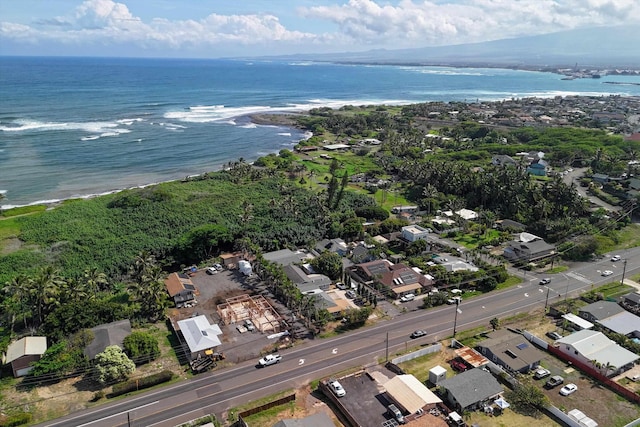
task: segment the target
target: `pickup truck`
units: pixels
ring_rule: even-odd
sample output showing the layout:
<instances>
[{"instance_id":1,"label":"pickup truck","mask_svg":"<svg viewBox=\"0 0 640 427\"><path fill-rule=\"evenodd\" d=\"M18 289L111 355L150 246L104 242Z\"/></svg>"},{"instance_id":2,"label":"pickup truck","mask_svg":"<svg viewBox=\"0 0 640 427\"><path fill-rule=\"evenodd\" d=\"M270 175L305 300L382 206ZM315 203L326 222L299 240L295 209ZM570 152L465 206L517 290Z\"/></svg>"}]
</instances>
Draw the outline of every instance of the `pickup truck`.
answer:
<instances>
[{"instance_id":1,"label":"pickup truck","mask_svg":"<svg viewBox=\"0 0 640 427\"><path fill-rule=\"evenodd\" d=\"M263 367L268 366L279 363L282 359L282 356L278 354L269 354L260 359L259 360L259 366Z\"/></svg>"}]
</instances>

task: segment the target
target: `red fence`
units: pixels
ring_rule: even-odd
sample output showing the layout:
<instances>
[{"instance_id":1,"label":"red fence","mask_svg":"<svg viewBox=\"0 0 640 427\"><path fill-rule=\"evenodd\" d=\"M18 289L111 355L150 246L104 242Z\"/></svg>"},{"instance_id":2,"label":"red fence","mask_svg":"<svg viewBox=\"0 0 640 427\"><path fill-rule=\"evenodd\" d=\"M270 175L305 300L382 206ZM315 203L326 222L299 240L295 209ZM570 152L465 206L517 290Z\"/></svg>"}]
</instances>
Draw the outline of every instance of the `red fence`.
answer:
<instances>
[{"instance_id":1,"label":"red fence","mask_svg":"<svg viewBox=\"0 0 640 427\"><path fill-rule=\"evenodd\" d=\"M614 391L632 401L636 403L640 403L640 395L624 387L602 374L592 366L581 361L574 359L562 352L556 347L549 345L546 350L559 358L570 363L591 377L600 382Z\"/></svg>"}]
</instances>

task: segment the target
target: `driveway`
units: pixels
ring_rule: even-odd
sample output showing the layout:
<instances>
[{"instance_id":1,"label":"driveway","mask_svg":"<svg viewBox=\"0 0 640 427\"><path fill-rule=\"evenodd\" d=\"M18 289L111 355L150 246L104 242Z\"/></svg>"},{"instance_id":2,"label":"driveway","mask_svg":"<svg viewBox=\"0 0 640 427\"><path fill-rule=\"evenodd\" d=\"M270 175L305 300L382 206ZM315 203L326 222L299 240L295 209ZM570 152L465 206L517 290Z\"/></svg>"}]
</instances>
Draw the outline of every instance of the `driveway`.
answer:
<instances>
[{"instance_id":1,"label":"driveway","mask_svg":"<svg viewBox=\"0 0 640 427\"><path fill-rule=\"evenodd\" d=\"M581 196L588 199L591 203L597 205L606 209L610 211L616 211L621 210L621 207L611 205L594 196L587 193L587 188L580 186L579 179L583 177L588 168L575 168L562 177L565 184L569 186L573 183L575 185L576 189Z\"/></svg>"}]
</instances>

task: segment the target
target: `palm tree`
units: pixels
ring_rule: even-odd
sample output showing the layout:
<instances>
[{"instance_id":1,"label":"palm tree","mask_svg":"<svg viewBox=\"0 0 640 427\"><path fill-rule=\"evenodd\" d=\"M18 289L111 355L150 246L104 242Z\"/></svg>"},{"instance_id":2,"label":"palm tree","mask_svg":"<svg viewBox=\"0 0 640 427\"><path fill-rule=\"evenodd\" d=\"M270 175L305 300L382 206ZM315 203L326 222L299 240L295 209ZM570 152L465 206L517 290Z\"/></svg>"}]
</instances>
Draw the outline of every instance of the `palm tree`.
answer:
<instances>
[{"instance_id":1,"label":"palm tree","mask_svg":"<svg viewBox=\"0 0 640 427\"><path fill-rule=\"evenodd\" d=\"M99 272L97 268L93 267L84 271L83 275L83 279L86 287L90 293L94 295L98 292L106 290L108 283L107 277L105 273Z\"/></svg>"},{"instance_id":2,"label":"palm tree","mask_svg":"<svg viewBox=\"0 0 640 427\"><path fill-rule=\"evenodd\" d=\"M29 282L28 293L36 307L39 325L43 322L44 317L47 313L48 308L58 302L57 298L60 290L60 287L64 282L57 271L52 266L48 266L41 269Z\"/></svg>"},{"instance_id":3,"label":"palm tree","mask_svg":"<svg viewBox=\"0 0 640 427\"><path fill-rule=\"evenodd\" d=\"M11 317L10 321L11 325L11 333L13 333L15 322L18 316L22 315L23 319L23 323L25 327L27 326L28 304L28 294L29 278L25 275L18 275L9 282L6 283L2 290L6 296L5 301L6 314L11 313Z\"/></svg>"}]
</instances>

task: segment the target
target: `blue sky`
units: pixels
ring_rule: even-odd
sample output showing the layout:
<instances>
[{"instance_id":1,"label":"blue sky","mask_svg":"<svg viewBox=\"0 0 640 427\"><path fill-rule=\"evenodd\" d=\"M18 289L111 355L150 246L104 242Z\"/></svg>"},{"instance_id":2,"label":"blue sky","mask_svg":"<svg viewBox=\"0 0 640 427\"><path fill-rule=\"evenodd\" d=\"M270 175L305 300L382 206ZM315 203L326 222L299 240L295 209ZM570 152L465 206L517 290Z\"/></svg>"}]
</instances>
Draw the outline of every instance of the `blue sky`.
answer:
<instances>
[{"instance_id":1,"label":"blue sky","mask_svg":"<svg viewBox=\"0 0 640 427\"><path fill-rule=\"evenodd\" d=\"M587 27L632 24L640 25L640 0L309 0L1 0L0 5L0 55L123 56L148 57L193 57L210 58L234 56L257 56L302 53L318 53L409 48L468 43L541 34Z\"/></svg>"}]
</instances>

